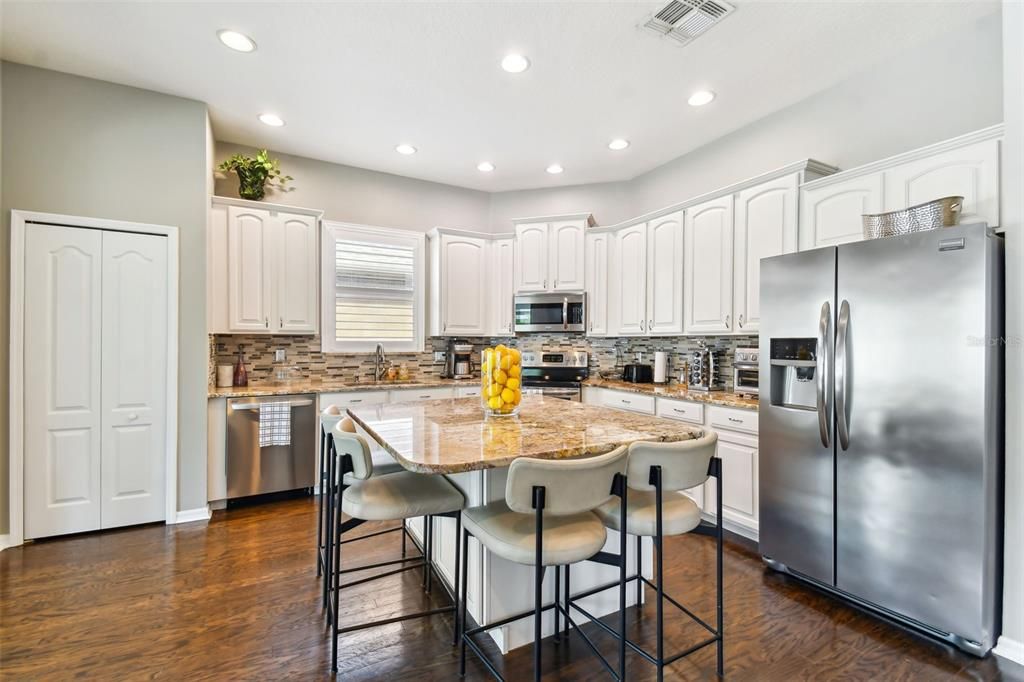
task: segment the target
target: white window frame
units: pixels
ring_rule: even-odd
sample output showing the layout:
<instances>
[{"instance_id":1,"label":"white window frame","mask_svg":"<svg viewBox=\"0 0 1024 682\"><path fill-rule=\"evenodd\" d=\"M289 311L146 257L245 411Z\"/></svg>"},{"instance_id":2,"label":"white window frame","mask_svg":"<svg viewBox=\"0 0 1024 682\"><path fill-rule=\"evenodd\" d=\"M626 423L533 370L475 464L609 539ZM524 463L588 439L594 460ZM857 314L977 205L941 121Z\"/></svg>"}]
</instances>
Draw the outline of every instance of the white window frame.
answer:
<instances>
[{"instance_id":1,"label":"white window frame","mask_svg":"<svg viewBox=\"0 0 1024 682\"><path fill-rule=\"evenodd\" d=\"M338 238L360 239L398 246L412 247L414 252L414 323L413 340L409 342L384 341L387 352L423 352L425 346L426 252L426 234L401 229L380 227L351 223L323 220L321 246L321 351L325 353L362 353L374 351L379 341L366 339L355 341L338 341L336 335L335 290L335 243Z\"/></svg>"}]
</instances>

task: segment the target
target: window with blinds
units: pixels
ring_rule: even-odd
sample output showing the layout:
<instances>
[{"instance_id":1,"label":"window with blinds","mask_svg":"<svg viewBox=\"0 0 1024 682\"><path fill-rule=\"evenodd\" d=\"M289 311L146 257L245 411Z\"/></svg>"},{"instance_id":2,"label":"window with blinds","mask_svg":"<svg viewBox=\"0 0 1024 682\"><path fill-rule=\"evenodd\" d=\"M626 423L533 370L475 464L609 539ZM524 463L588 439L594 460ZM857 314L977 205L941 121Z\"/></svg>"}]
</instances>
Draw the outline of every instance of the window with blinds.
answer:
<instances>
[{"instance_id":1,"label":"window with blinds","mask_svg":"<svg viewBox=\"0 0 1024 682\"><path fill-rule=\"evenodd\" d=\"M325 352L349 352L372 351L378 343L384 344L386 350L405 351L423 350L423 236L397 230L360 226L325 223L327 239L324 244L324 330L322 347Z\"/></svg>"}]
</instances>

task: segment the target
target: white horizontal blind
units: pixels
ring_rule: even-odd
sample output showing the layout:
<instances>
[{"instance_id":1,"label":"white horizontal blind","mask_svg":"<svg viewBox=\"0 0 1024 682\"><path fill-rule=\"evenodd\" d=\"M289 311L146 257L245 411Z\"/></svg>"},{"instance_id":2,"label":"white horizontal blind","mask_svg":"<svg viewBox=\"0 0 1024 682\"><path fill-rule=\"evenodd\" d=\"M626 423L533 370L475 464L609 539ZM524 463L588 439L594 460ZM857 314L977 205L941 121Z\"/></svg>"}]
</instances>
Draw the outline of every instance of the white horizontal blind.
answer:
<instances>
[{"instance_id":1,"label":"white horizontal blind","mask_svg":"<svg viewBox=\"0 0 1024 682\"><path fill-rule=\"evenodd\" d=\"M328 228L331 239L325 239L325 262L330 257L331 277L325 277L324 305L331 305L333 310L325 311L325 321L331 320L325 327L324 348L325 352L371 350L378 342L393 350L418 350L421 345L420 337L422 302L422 240L401 231L353 226L336 226ZM333 339L326 339L329 328L334 330Z\"/></svg>"}]
</instances>

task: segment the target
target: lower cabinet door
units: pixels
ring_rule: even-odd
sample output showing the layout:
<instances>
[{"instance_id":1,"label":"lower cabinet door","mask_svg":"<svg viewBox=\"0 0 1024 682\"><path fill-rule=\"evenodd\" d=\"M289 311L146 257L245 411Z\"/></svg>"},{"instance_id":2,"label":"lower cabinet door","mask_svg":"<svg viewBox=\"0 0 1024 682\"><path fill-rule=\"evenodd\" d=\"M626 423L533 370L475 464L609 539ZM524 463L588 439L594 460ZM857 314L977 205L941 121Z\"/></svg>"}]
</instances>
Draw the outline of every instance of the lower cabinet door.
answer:
<instances>
[{"instance_id":1,"label":"lower cabinet door","mask_svg":"<svg viewBox=\"0 0 1024 682\"><path fill-rule=\"evenodd\" d=\"M757 482L758 460L757 440L748 436L719 431L718 456L722 461L723 509L724 520L746 528L756 533L758 526L758 486ZM715 481L712 477L706 484L707 489L705 511L713 516L716 511L716 494Z\"/></svg>"}]
</instances>

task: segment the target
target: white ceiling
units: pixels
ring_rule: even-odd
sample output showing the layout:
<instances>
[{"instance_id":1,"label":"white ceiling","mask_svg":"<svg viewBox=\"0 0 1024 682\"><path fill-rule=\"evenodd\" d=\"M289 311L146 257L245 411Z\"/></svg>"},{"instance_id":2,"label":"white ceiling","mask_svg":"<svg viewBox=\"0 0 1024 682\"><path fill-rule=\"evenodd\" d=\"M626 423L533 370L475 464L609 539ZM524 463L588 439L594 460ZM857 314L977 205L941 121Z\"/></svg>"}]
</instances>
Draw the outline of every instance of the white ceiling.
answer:
<instances>
[{"instance_id":1,"label":"white ceiling","mask_svg":"<svg viewBox=\"0 0 1024 682\"><path fill-rule=\"evenodd\" d=\"M4 2L2 13L2 58L206 101L218 139L345 164L490 191L626 180L836 83L895 52L999 10L999 2L734 2L738 10L686 48L637 28L665 2L546 2L394 3L202 2ZM215 34L224 27L250 34L258 44L257 52L242 55L221 46ZM499 69L499 59L512 50L529 56L532 68L513 76ZM719 98L701 109L687 106L687 97L699 87L715 90ZM276 112L288 122L284 128L268 128L255 118L262 112ZM633 142L626 151L610 152L606 143L621 136ZM400 142L417 146L419 153L404 157L393 150ZM556 161L566 169L560 176L547 175L545 168ZM484 159L498 168L488 175L475 170Z\"/></svg>"}]
</instances>

